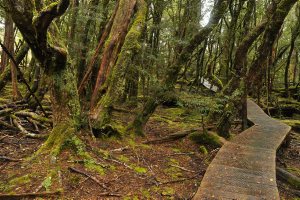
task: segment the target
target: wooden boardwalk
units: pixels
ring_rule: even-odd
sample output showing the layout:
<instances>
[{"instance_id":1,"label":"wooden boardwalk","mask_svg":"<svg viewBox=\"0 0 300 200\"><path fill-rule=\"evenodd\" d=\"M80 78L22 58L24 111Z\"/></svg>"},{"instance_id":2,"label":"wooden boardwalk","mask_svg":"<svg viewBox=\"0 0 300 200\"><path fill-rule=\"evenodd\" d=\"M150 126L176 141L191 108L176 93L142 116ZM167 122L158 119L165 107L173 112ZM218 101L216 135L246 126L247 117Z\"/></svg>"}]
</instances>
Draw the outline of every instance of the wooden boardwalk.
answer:
<instances>
[{"instance_id":1,"label":"wooden boardwalk","mask_svg":"<svg viewBox=\"0 0 300 200\"><path fill-rule=\"evenodd\" d=\"M248 119L254 123L254 125L240 134L231 141L226 143L220 150L208 168L206 172L199 188L193 200L234 199L242 200L247 199L263 199L267 200L280 199L276 181L276 151L283 141L291 128L287 125L280 122L270 117L263 112L261 108L249 99L247 103L248 113Z\"/></svg>"}]
</instances>

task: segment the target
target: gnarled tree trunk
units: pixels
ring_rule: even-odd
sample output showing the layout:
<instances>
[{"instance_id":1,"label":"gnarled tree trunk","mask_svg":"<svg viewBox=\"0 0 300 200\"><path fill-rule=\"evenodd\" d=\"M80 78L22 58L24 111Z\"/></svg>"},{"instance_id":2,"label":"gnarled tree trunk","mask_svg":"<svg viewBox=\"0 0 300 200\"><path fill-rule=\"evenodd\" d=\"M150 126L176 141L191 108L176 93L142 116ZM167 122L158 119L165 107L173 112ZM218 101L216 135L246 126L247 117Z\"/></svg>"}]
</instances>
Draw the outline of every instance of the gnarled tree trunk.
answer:
<instances>
[{"instance_id":1,"label":"gnarled tree trunk","mask_svg":"<svg viewBox=\"0 0 300 200\"><path fill-rule=\"evenodd\" d=\"M142 32L146 17L147 9L146 3L142 0L137 0L136 5L136 12L130 28L124 39L124 43L121 48L121 51L118 55L116 63L112 68L105 82L106 87L106 91L96 106L92 111L91 115L91 119L93 123L93 128L100 129L106 125L110 122L110 111L113 103L117 102L120 98L124 87L124 80L123 78L126 70L133 65L141 47L141 38ZM132 5L128 7L130 7L133 9ZM116 24L118 21L116 17L116 19Z\"/></svg>"},{"instance_id":2,"label":"gnarled tree trunk","mask_svg":"<svg viewBox=\"0 0 300 200\"><path fill-rule=\"evenodd\" d=\"M116 6L118 7L116 12L112 26L107 40L106 40L102 56L102 58L95 86L91 99L91 110L93 110L96 105L101 93L105 92L107 89L107 85L105 85L106 80L108 77L118 58L118 55L124 43L125 38L129 27L136 3L136 0L120 0Z\"/></svg>"},{"instance_id":3,"label":"gnarled tree trunk","mask_svg":"<svg viewBox=\"0 0 300 200\"><path fill-rule=\"evenodd\" d=\"M38 61L39 61L50 81L51 98L53 110L53 129L48 139L38 152L39 153L49 152L55 155L57 155L63 142L74 134L76 130L76 126L78 122L80 111L79 99L78 99L76 79L74 72L75 71L67 62L67 51L56 44L50 43L47 39L48 29L54 19L64 14L69 5L69 0L61 0L53 3L43 9L34 18L34 14L37 10L33 2L25 0L16 0L18 1L3 0L4 4L5 10L11 14L13 20Z\"/></svg>"}]
</instances>

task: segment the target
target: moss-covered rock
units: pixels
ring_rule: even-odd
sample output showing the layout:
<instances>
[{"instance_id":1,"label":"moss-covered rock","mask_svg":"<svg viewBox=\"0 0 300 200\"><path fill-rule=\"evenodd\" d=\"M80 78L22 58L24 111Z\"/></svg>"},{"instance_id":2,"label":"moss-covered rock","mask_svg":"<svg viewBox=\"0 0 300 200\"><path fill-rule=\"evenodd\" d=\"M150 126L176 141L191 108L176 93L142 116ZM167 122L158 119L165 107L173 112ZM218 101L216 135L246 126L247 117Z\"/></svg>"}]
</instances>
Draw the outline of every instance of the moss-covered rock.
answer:
<instances>
[{"instance_id":1,"label":"moss-covered rock","mask_svg":"<svg viewBox=\"0 0 300 200\"><path fill-rule=\"evenodd\" d=\"M211 146L211 147L215 148L223 146L222 145L222 143L219 137L216 135L206 132L202 133L196 132L191 134L190 134L189 138L193 141L198 144Z\"/></svg>"}]
</instances>

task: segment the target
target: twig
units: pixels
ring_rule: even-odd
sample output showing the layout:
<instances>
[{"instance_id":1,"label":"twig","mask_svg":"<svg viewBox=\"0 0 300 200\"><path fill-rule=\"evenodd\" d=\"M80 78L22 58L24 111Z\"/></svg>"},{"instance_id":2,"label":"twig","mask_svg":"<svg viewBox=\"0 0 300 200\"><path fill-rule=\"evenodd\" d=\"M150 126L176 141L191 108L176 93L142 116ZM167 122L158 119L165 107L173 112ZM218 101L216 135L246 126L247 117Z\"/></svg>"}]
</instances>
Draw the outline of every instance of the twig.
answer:
<instances>
[{"instance_id":1,"label":"twig","mask_svg":"<svg viewBox=\"0 0 300 200\"><path fill-rule=\"evenodd\" d=\"M127 146L125 147L124 147L116 149L110 150L110 152L122 152L129 149L129 147Z\"/></svg>"},{"instance_id":2,"label":"twig","mask_svg":"<svg viewBox=\"0 0 300 200\"><path fill-rule=\"evenodd\" d=\"M4 116L9 114L13 112L13 109L11 108L6 108L2 110L0 110L0 116Z\"/></svg>"},{"instance_id":3,"label":"twig","mask_svg":"<svg viewBox=\"0 0 300 200\"><path fill-rule=\"evenodd\" d=\"M179 152L181 153L175 153L165 155L168 157L174 156L187 155L195 155L195 152ZM163 153L162 155L164 155Z\"/></svg>"},{"instance_id":4,"label":"twig","mask_svg":"<svg viewBox=\"0 0 300 200\"><path fill-rule=\"evenodd\" d=\"M104 193L96 194L99 196L104 196L117 197L122 197L122 195L120 194L106 192Z\"/></svg>"},{"instance_id":5,"label":"twig","mask_svg":"<svg viewBox=\"0 0 300 200\"><path fill-rule=\"evenodd\" d=\"M56 191L54 192L49 192L35 193L31 193L15 194L0 194L0 200L8 200L6 199L13 200L18 200L28 198L45 197L50 197L57 196L62 194L62 191Z\"/></svg>"},{"instance_id":6,"label":"twig","mask_svg":"<svg viewBox=\"0 0 300 200\"><path fill-rule=\"evenodd\" d=\"M142 142L145 144L157 144L167 142L173 141L184 138L185 137L192 133L203 129L190 129L192 130L188 130L180 132L175 133L159 139L149 140L151 141Z\"/></svg>"},{"instance_id":7,"label":"twig","mask_svg":"<svg viewBox=\"0 0 300 200\"><path fill-rule=\"evenodd\" d=\"M192 176L194 177L190 177L176 180L169 181L163 182L158 182L158 185L161 185L170 184L182 182L190 180L197 178L197 176Z\"/></svg>"},{"instance_id":8,"label":"twig","mask_svg":"<svg viewBox=\"0 0 300 200\"><path fill-rule=\"evenodd\" d=\"M18 162L23 160L21 159L17 159L11 158L4 156L0 156L0 161L14 162Z\"/></svg>"},{"instance_id":9,"label":"twig","mask_svg":"<svg viewBox=\"0 0 300 200\"><path fill-rule=\"evenodd\" d=\"M98 185L107 190L109 190L109 188L105 185L99 181L99 180L83 171L80 170L73 167L69 167L68 169L72 172L78 173L83 175L89 178L98 184Z\"/></svg>"},{"instance_id":10,"label":"twig","mask_svg":"<svg viewBox=\"0 0 300 200\"><path fill-rule=\"evenodd\" d=\"M169 166L174 167L180 169L184 171L195 173L195 171L187 169L183 167L176 165L172 165L172 164Z\"/></svg>"},{"instance_id":11,"label":"twig","mask_svg":"<svg viewBox=\"0 0 300 200\"><path fill-rule=\"evenodd\" d=\"M39 134L29 133L25 135L25 137L35 139L47 139L49 136L49 134Z\"/></svg>"},{"instance_id":12,"label":"twig","mask_svg":"<svg viewBox=\"0 0 300 200\"><path fill-rule=\"evenodd\" d=\"M4 136L0 138L0 142L9 136L7 135Z\"/></svg>"},{"instance_id":13,"label":"twig","mask_svg":"<svg viewBox=\"0 0 300 200\"><path fill-rule=\"evenodd\" d=\"M115 159L111 158L103 158L106 160L114 162L124 166L129 169L133 170L134 169L125 163Z\"/></svg>"},{"instance_id":14,"label":"twig","mask_svg":"<svg viewBox=\"0 0 300 200\"><path fill-rule=\"evenodd\" d=\"M26 120L32 124L34 126L35 130L35 131L39 132L39 128L36 122L37 121L35 121L32 119L28 117L26 117Z\"/></svg>"}]
</instances>

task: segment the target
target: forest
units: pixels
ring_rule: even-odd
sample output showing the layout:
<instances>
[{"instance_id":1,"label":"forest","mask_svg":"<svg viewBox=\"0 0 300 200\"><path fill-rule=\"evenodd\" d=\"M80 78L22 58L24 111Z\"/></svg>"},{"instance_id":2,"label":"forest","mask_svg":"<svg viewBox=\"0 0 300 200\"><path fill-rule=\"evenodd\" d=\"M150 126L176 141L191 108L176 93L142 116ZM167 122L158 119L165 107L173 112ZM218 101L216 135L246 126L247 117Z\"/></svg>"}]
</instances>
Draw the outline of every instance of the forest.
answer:
<instances>
[{"instance_id":1,"label":"forest","mask_svg":"<svg viewBox=\"0 0 300 200\"><path fill-rule=\"evenodd\" d=\"M0 199L122 199L126 200L153 199L203 200L208 199L273 199L295 200L300 198L300 1L294 0L0 0Z\"/></svg>"}]
</instances>

